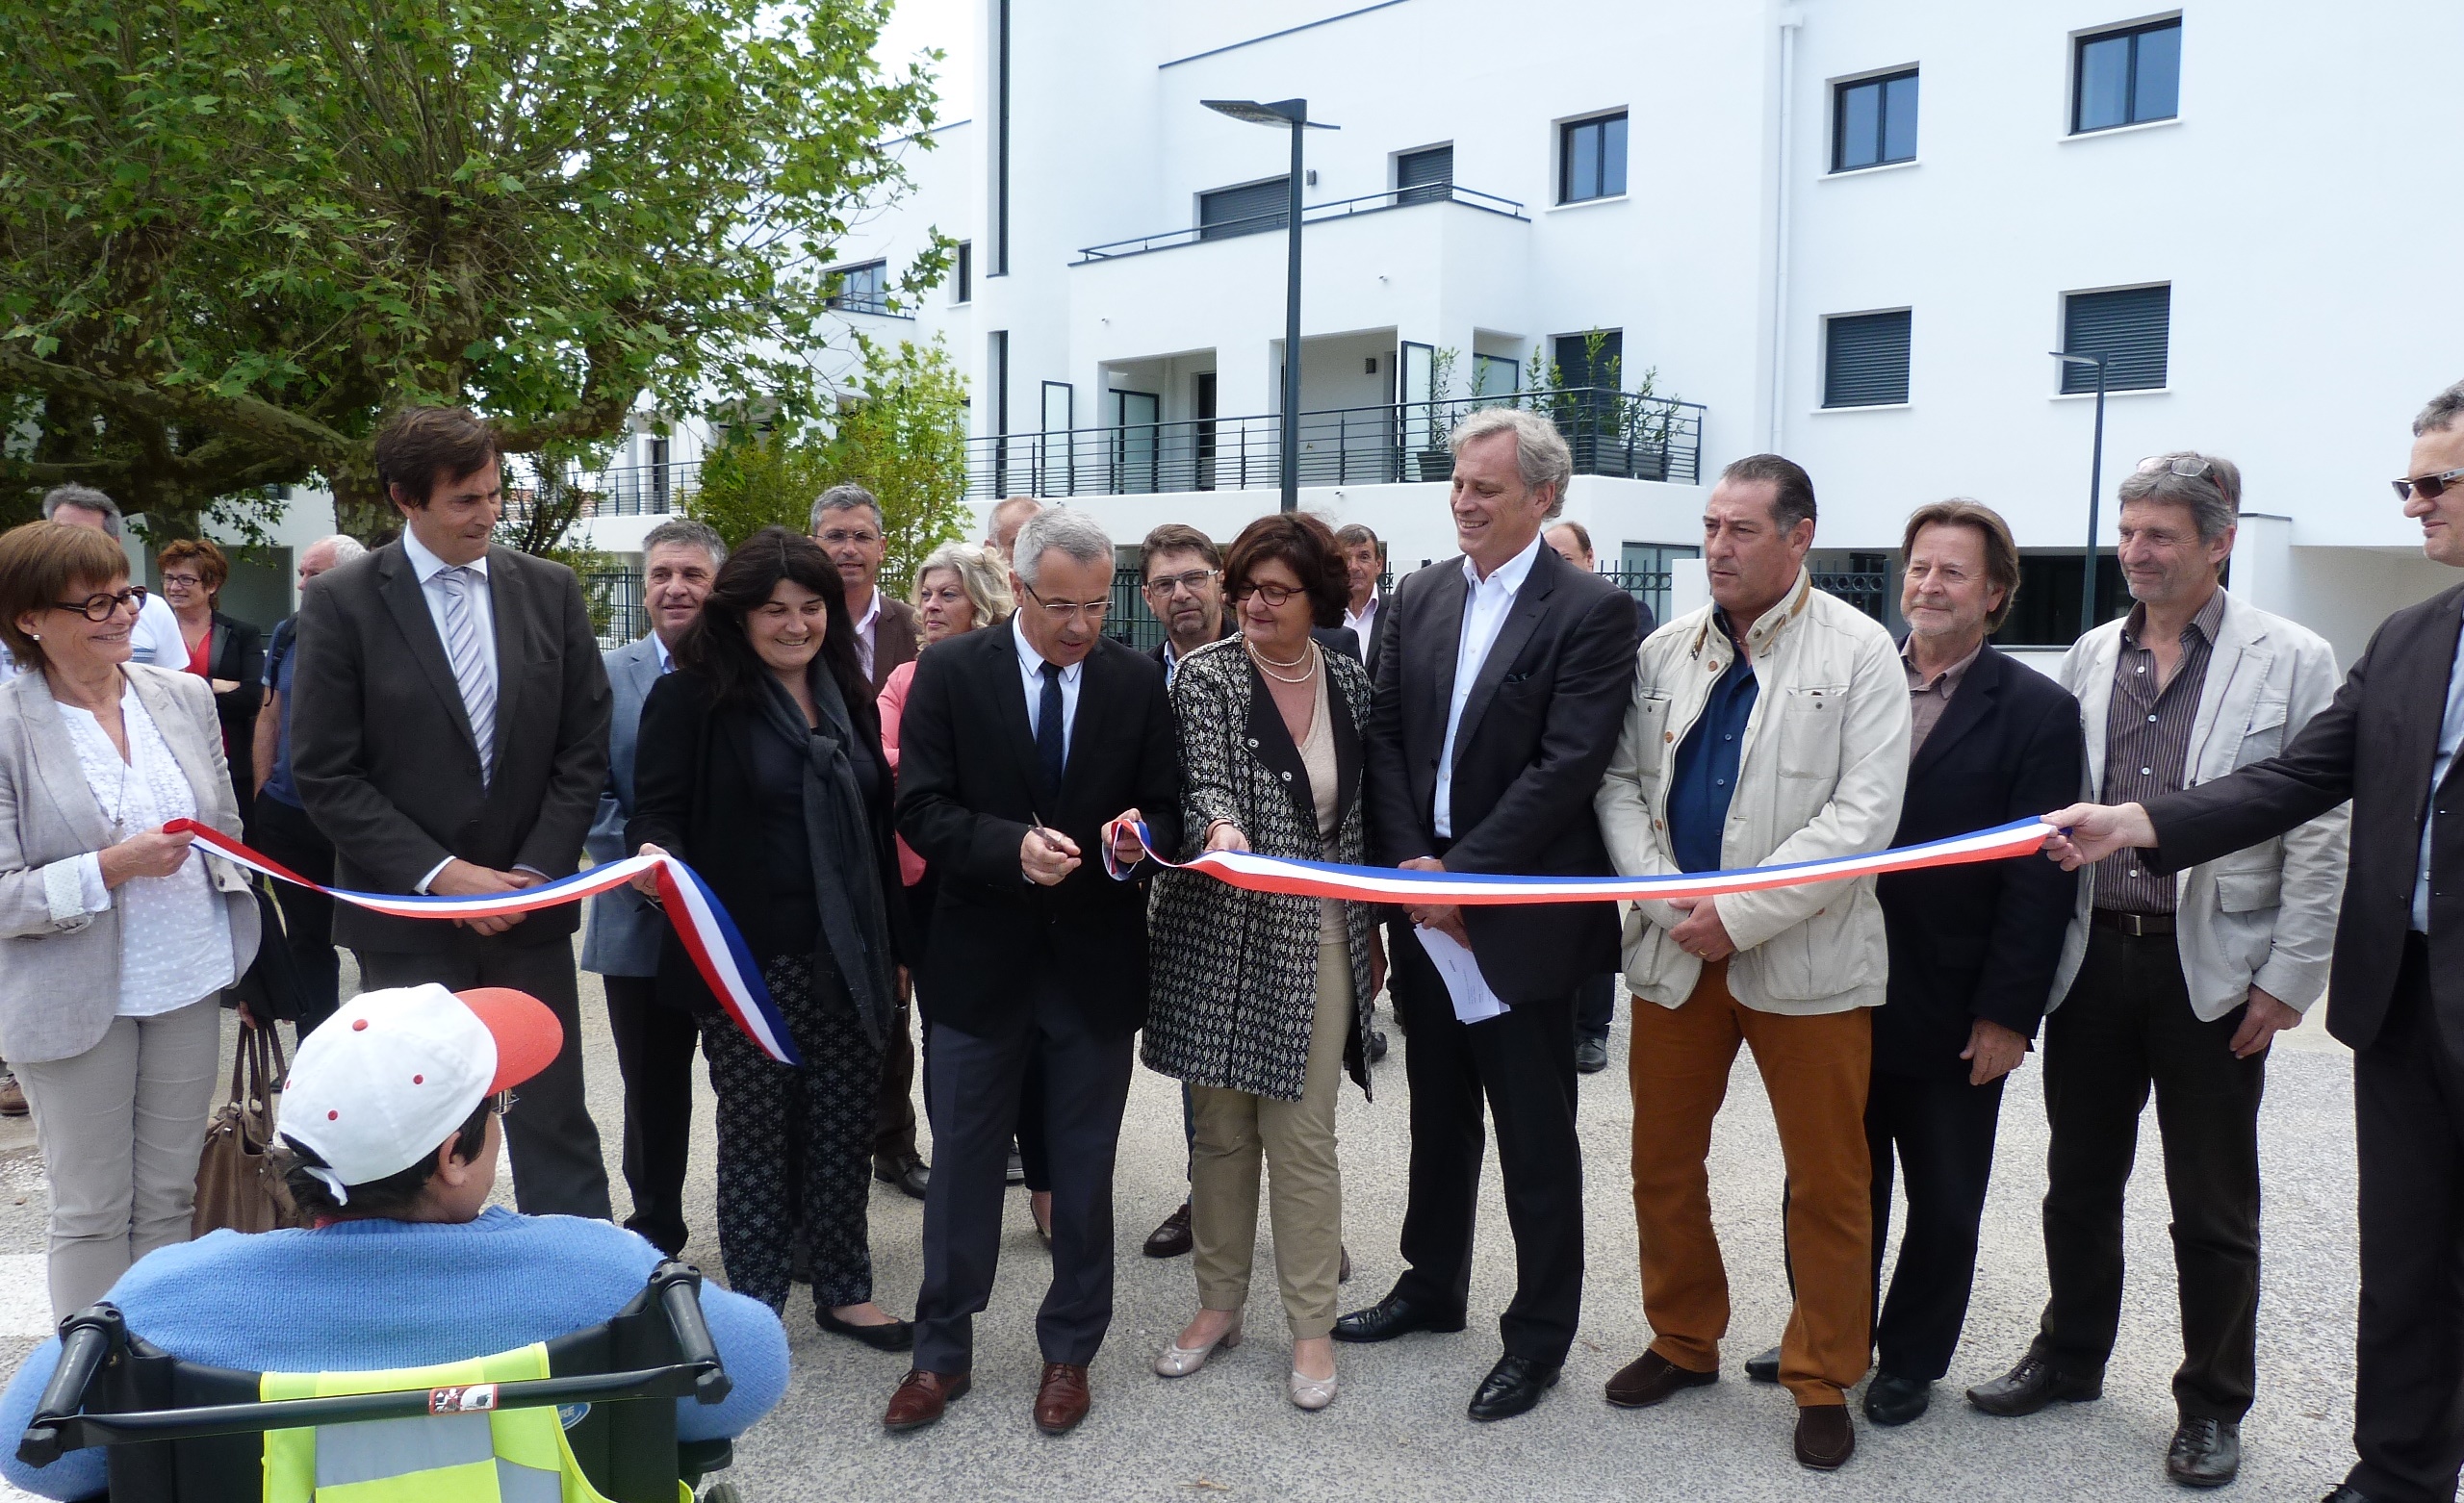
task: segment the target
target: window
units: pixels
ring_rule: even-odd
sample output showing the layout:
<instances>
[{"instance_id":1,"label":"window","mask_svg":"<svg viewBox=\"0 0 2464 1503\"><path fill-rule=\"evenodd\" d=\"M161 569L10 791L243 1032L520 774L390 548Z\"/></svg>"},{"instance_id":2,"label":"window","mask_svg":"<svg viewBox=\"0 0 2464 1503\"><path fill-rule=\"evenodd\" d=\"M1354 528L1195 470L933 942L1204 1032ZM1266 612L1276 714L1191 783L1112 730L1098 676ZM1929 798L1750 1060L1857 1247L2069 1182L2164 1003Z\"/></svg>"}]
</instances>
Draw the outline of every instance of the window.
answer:
<instances>
[{"instance_id":1,"label":"window","mask_svg":"<svg viewBox=\"0 0 2464 1503\"><path fill-rule=\"evenodd\" d=\"M841 311L879 314L890 314L886 262L874 261L845 267L836 274L834 288L828 299L828 306Z\"/></svg>"},{"instance_id":2,"label":"window","mask_svg":"<svg viewBox=\"0 0 2464 1503\"><path fill-rule=\"evenodd\" d=\"M1916 153L1918 73L1912 69L1897 74L1844 83L1835 88L1832 171L1842 172L1892 163L1912 161Z\"/></svg>"},{"instance_id":3,"label":"window","mask_svg":"<svg viewBox=\"0 0 2464 1503\"><path fill-rule=\"evenodd\" d=\"M1622 329L1611 329L1555 336L1553 342L1557 379L1564 388L1601 388L1614 391L1619 385L1622 362Z\"/></svg>"},{"instance_id":4,"label":"window","mask_svg":"<svg viewBox=\"0 0 2464 1503\"><path fill-rule=\"evenodd\" d=\"M2182 21L2178 17L2150 25L2086 36L2077 39L2072 133L2085 133L2177 116Z\"/></svg>"},{"instance_id":5,"label":"window","mask_svg":"<svg viewBox=\"0 0 2464 1503\"><path fill-rule=\"evenodd\" d=\"M1622 546L1618 572L1613 580L1652 612L1654 625L1664 624L1671 619L1672 575L1676 562L1700 558L1700 547L1688 545L1656 545L1627 542Z\"/></svg>"},{"instance_id":6,"label":"window","mask_svg":"<svg viewBox=\"0 0 2464 1503\"><path fill-rule=\"evenodd\" d=\"M962 305L971 301L973 274L972 245L970 242L961 242L957 245L953 262L951 283L952 291L951 303Z\"/></svg>"},{"instance_id":7,"label":"window","mask_svg":"<svg viewBox=\"0 0 2464 1503\"><path fill-rule=\"evenodd\" d=\"M1450 195L1452 148L1450 144L1399 155L1396 159L1398 204L1446 201Z\"/></svg>"},{"instance_id":8,"label":"window","mask_svg":"<svg viewBox=\"0 0 2464 1503\"><path fill-rule=\"evenodd\" d=\"M1520 363L1516 359L1476 352L1473 357L1473 396L1479 397L1507 395L1517 391L1520 377Z\"/></svg>"},{"instance_id":9,"label":"window","mask_svg":"<svg viewBox=\"0 0 2464 1503\"><path fill-rule=\"evenodd\" d=\"M2106 356L2106 385L2108 391L2159 388L2167 385L2170 285L2068 294L2065 299L2064 348L2068 353ZM2097 387L2097 372L2093 367L2063 362L2063 393L2092 393Z\"/></svg>"},{"instance_id":10,"label":"window","mask_svg":"<svg viewBox=\"0 0 2464 1503\"><path fill-rule=\"evenodd\" d=\"M1289 214L1290 179L1289 175L1199 194L1199 239L1212 240L1284 229Z\"/></svg>"},{"instance_id":11,"label":"window","mask_svg":"<svg viewBox=\"0 0 2464 1503\"><path fill-rule=\"evenodd\" d=\"M1832 408L1906 403L1909 399L1910 355L1912 314L1908 309L1889 312L1831 318L1826 320L1825 382L1823 407Z\"/></svg>"},{"instance_id":12,"label":"window","mask_svg":"<svg viewBox=\"0 0 2464 1503\"><path fill-rule=\"evenodd\" d=\"M1567 123L1561 126L1559 202L1571 203L1622 195L1627 191L1628 115L1621 113Z\"/></svg>"}]
</instances>

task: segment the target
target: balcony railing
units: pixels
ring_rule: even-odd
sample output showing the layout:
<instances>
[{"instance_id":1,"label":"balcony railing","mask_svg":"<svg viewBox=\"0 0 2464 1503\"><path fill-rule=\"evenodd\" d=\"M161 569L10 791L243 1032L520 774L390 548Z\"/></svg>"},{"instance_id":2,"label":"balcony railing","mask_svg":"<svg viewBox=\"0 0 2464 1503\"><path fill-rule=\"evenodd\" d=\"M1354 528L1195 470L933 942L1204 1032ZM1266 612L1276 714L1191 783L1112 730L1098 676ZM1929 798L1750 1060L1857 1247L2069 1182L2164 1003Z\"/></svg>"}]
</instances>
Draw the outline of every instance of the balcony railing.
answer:
<instances>
[{"instance_id":1,"label":"balcony railing","mask_svg":"<svg viewBox=\"0 0 2464 1503\"><path fill-rule=\"evenodd\" d=\"M699 484L699 462L678 462L591 470L570 467L543 472L536 456L519 455L505 459L505 515L518 520L540 497L556 488L584 493L578 515L583 518L635 515L664 515L680 509Z\"/></svg>"},{"instance_id":2,"label":"balcony railing","mask_svg":"<svg viewBox=\"0 0 2464 1503\"><path fill-rule=\"evenodd\" d=\"M1304 225L1424 204L1450 202L1513 219L1528 221L1521 202L1450 183L1417 185L1356 197L1304 205L1301 217ZM1245 235L1283 230L1289 221L1288 207L1262 214L1167 231L1082 248L1078 253L1079 265Z\"/></svg>"},{"instance_id":3,"label":"balcony railing","mask_svg":"<svg viewBox=\"0 0 2464 1503\"><path fill-rule=\"evenodd\" d=\"M1453 466L1445 438L1459 420L1481 407L1518 406L1548 416L1569 443L1576 473L1693 484L1697 481L1704 406L1593 388L1571 388L1302 413L1298 477L1304 486L1449 481ZM1014 495L1056 497L1270 488L1279 484L1280 418L1270 414L979 437L970 441L969 497L981 500Z\"/></svg>"}]
</instances>

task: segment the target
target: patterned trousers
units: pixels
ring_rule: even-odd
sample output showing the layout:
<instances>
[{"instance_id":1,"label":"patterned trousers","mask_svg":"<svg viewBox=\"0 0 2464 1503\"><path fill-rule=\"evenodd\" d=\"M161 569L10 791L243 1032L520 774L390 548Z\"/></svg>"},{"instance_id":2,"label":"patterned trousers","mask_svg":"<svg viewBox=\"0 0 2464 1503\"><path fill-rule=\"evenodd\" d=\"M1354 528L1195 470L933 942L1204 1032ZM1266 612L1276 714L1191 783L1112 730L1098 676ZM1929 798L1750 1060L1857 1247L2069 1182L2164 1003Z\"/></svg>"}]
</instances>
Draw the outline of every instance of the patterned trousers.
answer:
<instances>
[{"instance_id":1,"label":"patterned trousers","mask_svg":"<svg viewBox=\"0 0 2464 1503\"><path fill-rule=\"evenodd\" d=\"M789 1291L795 1227L790 1206L788 1134L800 1125L804 1136L802 1209L816 1307L823 1310L866 1302L873 1293L867 1224L868 1178L882 1051L867 1038L841 978L803 954L769 960L762 977L805 1062L801 1067L775 1062L721 1013L704 1018L701 1037L717 1104L717 1220L729 1286L783 1312Z\"/></svg>"}]
</instances>

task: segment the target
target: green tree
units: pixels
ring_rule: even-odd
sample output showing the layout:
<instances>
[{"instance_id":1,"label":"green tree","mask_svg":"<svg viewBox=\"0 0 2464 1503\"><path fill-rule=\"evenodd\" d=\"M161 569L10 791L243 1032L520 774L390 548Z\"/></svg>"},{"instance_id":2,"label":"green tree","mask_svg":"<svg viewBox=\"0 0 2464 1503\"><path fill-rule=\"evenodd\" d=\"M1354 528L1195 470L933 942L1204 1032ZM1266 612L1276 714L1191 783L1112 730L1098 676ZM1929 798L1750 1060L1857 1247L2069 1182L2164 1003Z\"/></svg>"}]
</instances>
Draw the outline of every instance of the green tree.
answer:
<instances>
[{"instance_id":1,"label":"green tree","mask_svg":"<svg viewBox=\"0 0 2464 1503\"><path fill-rule=\"evenodd\" d=\"M699 486L686 502L687 513L712 525L732 546L767 524L807 531L812 503L830 486L853 481L872 491L884 508L887 545L883 577L893 594L902 594L916 566L938 545L963 537L968 453L965 384L938 339L924 346L904 340L893 349L858 336L864 361L834 412L817 423L735 426L702 465Z\"/></svg>"},{"instance_id":2,"label":"green tree","mask_svg":"<svg viewBox=\"0 0 2464 1503\"><path fill-rule=\"evenodd\" d=\"M920 65L886 75L871 55L890 1L575 0L0 0L0 507L23 508L40 486L86 480L187 532L206 514L244 519L260 487L322 479L346 529L365 535L391 522L374 479L370 439L387 411L421 402L465 402L491 419L508 454L611 438L645 395L670 415L698 411L707 392L753 395L789 418L824 404L808 353L825 339L830 250L860 205L881 203L903 180L891 141L934 121L933 90ZM938 281L948 247L938 240L908 270L901 290Z\"/></svg>"}]
</instances>

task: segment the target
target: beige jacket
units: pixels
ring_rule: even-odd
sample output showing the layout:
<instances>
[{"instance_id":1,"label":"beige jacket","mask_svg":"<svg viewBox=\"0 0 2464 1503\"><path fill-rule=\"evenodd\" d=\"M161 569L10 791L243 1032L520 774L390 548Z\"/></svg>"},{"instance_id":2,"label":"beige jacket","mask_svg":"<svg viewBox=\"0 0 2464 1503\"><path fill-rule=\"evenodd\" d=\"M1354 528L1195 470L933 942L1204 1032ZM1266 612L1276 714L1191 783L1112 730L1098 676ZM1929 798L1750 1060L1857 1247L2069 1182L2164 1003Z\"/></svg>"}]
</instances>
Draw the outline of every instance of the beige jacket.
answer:
<instances>
[{"instance_id":1,"label":"beige jacket","mask_svg":"<svg viewBox=\"0 0 2464 1503\"><path fill-rule=\"evenodd\" d=\"M1722 849L1723 868L1782 864L1874 852L1889 845L1899 822L1910 754L1911 722L1904 669L1885 627L1844 602L1814 589L1802 569L1794 591L1749 631L1747 646L1760 686L1748 724ZM1887 946L1872 877L1718 897L1719 916L1739 953L1730 965L1729 984L1738 1003L1763 1012L1812 1015L1881 1005L1886 996ZM1700 719L1711 686L1729 667L1734 648L1707 606L1660 627L1639 649L1634 698L1596 806L1612 862L1624 876L1678 872L1665 824L1676 749ZM1666 903L1637 903L1627 921L1623 945L1629 986L1637 996L1673 1009L1691 996L1703 963L1668 938L1685 913Z\"/></svg>"},{"instance_id":2,"label":"beige jacket","mask_svg":"<svg viewBox=\"0 0 2464 1503\"><path fill-rule=\"evenodd\" d=\"M2178 949L2194 1013L2214 1022L2244 1003L2252 984L2301 1011L2324 992L2345 879L2349 804L2341 806L2282 835L2176 874ZM2188 748L2185 785L2195 786L2273 755L2332 700L2342 681L2331 647L2314 632L2229 596L2206 671ZM2110 702L2123 622L2117 619L2078 640L2062 663L2059 679L2081 702L2086 730L2088 797L2103 786ZM2084 958L2092 881L2081 882L2079 904L2053 995L2058 1007Z\"/></svg>"},{"instance_id":3,"label":"beige jacket","mask_svg":"<svg viewBox=\"0 0 2464 1503\"><path fill-rule=\"evenodd\" d=\"M111 837L43 673L28 671L0 685L0 1055L13 1061L38 1062L72 1057L95 1046L118 1012L120 950L120 905L90 914L83 910L76 869L79 857L108 846ZM200 821L237 839L242 832L211 693L204 680L184 673L131 664L125 671L193 790ZM214 887L223 897L235 974L244 974L259 947L259 910L244 871L198 849Z\"/></svg>"}]
</instances>

